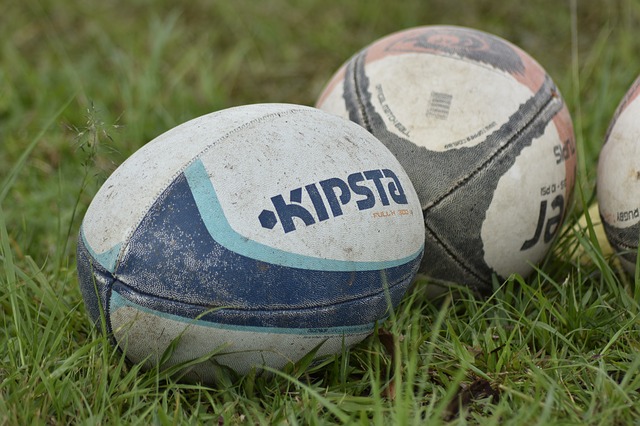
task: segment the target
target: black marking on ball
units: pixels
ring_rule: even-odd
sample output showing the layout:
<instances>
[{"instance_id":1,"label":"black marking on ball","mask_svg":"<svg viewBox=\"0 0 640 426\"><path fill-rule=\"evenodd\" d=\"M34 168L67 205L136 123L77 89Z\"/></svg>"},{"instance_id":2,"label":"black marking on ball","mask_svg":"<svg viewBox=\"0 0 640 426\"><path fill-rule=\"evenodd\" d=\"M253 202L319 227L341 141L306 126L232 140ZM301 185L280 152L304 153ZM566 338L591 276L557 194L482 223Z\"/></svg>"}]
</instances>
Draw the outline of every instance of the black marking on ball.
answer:
<instances>
[{"instance_id":1,"label":"black marking on ball","mask_svg":"<svg viewBox=\"0 0 640 426\"><path fill-rule=\"evenodd\" d=\"M366 106L361 102L367 95L360 92L364 89L369 85L359 82L360 74L354 71L364 67L364 62L366 58L366 50L356 54L352 60L347 65L344 81L344 94L347 105L349 105L347 98L355 104L356 108L349 108L349 119L354 122L359 124L371 133L374 133L367 117Z\"/></svg>"},{"instance_id":2,"label":"black marking on ball","mask_svg":"<svg viewBox=\"0 0 640 426\"><path fill-rule=\"evenodd\" d=\"M540 89L528 100L499 128L486 136L483 141L471 147L461 147L442 152L430 151L388 130L382 116L374 109L372 101L373 96L365 67L365 51L357 55L348 65L344 82L343 95L350 119L366 128L381 141L400 159L420 198L424 216L427 237L421 271L435 279L446 281L462 282L475 288L487 290L491 284L491 275L495 272L484 260L484 248L481 236L482 225L500 179L513 165L524 148L531 145L534 139L542 135L548 123L563 107L563 101L551 79L547 76ZM442 265L442 259L432 258L431 254L443 249L456 265L448 269ZM351 87L355 81L360 87ZM459 277L462 270L465 277Z\"/></svg>"},{"instance_id":3,"label":"black marking on ball","mask_svg":"<svg viewBox=\"0 0 640 426\"><path fill-rule=\"evenodd\" d=\"M623 259L631 263L635 264L638 250L638 243L640 239L640 222L627 228L620 228L607 223L601 214L601 222L603 225L607 239L616 253L619 253Z\"/></svg>"}]
</instances>

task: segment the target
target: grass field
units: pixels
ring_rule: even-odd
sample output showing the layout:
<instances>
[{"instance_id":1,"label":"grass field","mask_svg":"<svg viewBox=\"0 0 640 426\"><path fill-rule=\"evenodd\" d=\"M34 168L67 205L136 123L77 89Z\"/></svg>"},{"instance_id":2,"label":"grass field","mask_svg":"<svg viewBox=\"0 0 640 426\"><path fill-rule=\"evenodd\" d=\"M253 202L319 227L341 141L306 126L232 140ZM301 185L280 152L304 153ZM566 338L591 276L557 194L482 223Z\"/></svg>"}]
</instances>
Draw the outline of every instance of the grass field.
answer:
<instances>
[{"instance_id":1,"label":"grass field","mask_svg":"<svg viewBox=\"0 0 640 426\"><path fill-rule=\"evenodd\" d=\"M613 111L640 70L640 2L636 0L545 0L514 2L492 0L322 1L318 0L216 1L194 0L182 3L146 0L93 2L77 0L5 0L0 22L0 425L75 424L440 424L640 424L640 285L620 272L591 223L574 227L585 207L593 205L597 156ZM399 29L428 24L457 24L495 33L517 44L539 61L558 84L572 112L579 148L579 178L574 209L550 257L532 277L496 282L496 292L486 300L475 299L464 290L457 299L446 295L431 301L420 290L411 293L378 333L352 349L319 364L302 363L274 376L225 377L219 389L176 383L159 371L143 372L125 362L87 318L75 273L75 241L82 215L104 179L137 148L177 124L211 111L248 103L285 102L312 105L327 79L350 55L377 38Z\"/></svg>"}]
</instances>

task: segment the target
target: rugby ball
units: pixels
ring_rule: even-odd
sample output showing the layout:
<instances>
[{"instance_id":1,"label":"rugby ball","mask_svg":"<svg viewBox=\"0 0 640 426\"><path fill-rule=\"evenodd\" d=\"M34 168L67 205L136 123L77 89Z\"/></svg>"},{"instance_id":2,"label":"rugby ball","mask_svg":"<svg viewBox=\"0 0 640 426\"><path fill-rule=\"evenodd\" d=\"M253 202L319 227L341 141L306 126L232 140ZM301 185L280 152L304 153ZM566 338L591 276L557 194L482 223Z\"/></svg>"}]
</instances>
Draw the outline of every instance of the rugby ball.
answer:
<instances>
[{"instance_id":1,"label":"rugby ball","mask_svg":"<svg viewBox=\"0 0 640 426\"><path fill-rule=\"evenodd\" d=\"M283 104L260 104L228 109L193 119L164 133L135 152L105 182L89 206L81 226L77 250L79 281L87 309L94 322L104 319L108 333L131 362L164 368L204 358L182 374L190 381L216 383L216 371L225 366L241 374L266 366L277 369L317 349L316 356L336 353L369 335L378 321L384 320L404 295L419 266L423 250L424 230L417 194L399 163L383 144L356 124L313 108Z\"/></svg>"},{"instance_id":2,"label":"rugby ball","mask_svg":"<svg viewBox=\"0 0 640 426\"><path fill-rule=\"evenodd\" d=\"M524 51L499 37L469 28L445 26L425 26L394 33L376 41L353 56L331 77L315 106L360 124L384 143L397 157L412 181L420 199L426 230L425 253L419 270L433 281L466 285L482 293L491 291L493 275L505 278L515 273L526 277L546 255L563 222L575 182L576 152L572 121L558 89L542 67Z\"/></svg>"},{"instance_id":3,"label":"rugby ball","mask_svg":"<svg viewBox=\"0 0 640 426\"><path fill-rule=\"evenodd\" d=\"M601 220L608 240L612 248L619 256L623 266L630 274L635 271L638 243L640 236L640 102L638 98L640 91L640 76L630 88L617 108L606 135L599 157L597 175L597 196Z\"/></svg>"}]
</instances>

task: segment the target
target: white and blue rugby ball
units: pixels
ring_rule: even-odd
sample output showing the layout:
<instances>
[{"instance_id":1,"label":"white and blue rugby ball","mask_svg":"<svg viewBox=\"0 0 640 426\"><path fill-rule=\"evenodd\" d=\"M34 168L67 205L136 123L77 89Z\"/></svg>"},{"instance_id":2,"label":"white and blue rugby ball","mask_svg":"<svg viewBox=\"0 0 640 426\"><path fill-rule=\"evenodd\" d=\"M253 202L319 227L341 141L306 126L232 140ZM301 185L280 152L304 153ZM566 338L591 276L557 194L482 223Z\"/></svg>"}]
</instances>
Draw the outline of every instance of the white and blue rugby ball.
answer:
<instances>
[{"instance_id":1,"label":"white and blue rugby ball","mask_svg":"<svg viewBox=\"0 0 640 426\"><path fill-rule=\"evenodd\" d=\"M419 200L407 174L384 145L358 125L313 108L286 104L260 104L228 109L191 120L164 133L132 155L106 181L93 200L82 223L77 250L80 285L89 314L96 323L104 312L107 330L131 362L167 367L202 357L209 357L189 370L190 379L214 383L221 364L242 374L265 365L275 369L296 361L320 345L317 356L335 353L365 338L403 297L420 264L424 243L424 228Z\"/></svg>"}]
</instances>

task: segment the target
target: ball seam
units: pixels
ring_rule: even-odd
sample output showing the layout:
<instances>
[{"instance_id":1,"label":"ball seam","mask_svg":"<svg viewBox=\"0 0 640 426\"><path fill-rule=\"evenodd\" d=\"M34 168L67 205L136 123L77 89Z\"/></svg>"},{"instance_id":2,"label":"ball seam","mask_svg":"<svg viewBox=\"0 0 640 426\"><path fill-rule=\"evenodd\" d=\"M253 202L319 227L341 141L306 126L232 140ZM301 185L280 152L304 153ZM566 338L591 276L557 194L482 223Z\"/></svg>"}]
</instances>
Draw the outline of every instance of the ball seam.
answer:
<instances>
[{"instance_id":1,"label":"ball seam","mask_svg":"<svg viewBox=\"0 0 640 426\"><path fill-rule=\"evenodd\" d=\"M141 209L142 213L127 233L123 239L123 243L116 260L113 274L117 279L117 273L118 267L126 252L129 246L129 241L138 229L143 221L147 213L161 195L168 189L172 182L192 164L216 145L245 130L257 124L275 116L280 117L284 115L290 115L307 111L306 109L301 109L292 108L284 111L266 114L245 123L229 131L220 137L212 141L183 165L161 185L160 189L156 193L151 199L152 201Z\"/></svg>"}]
</instances>

